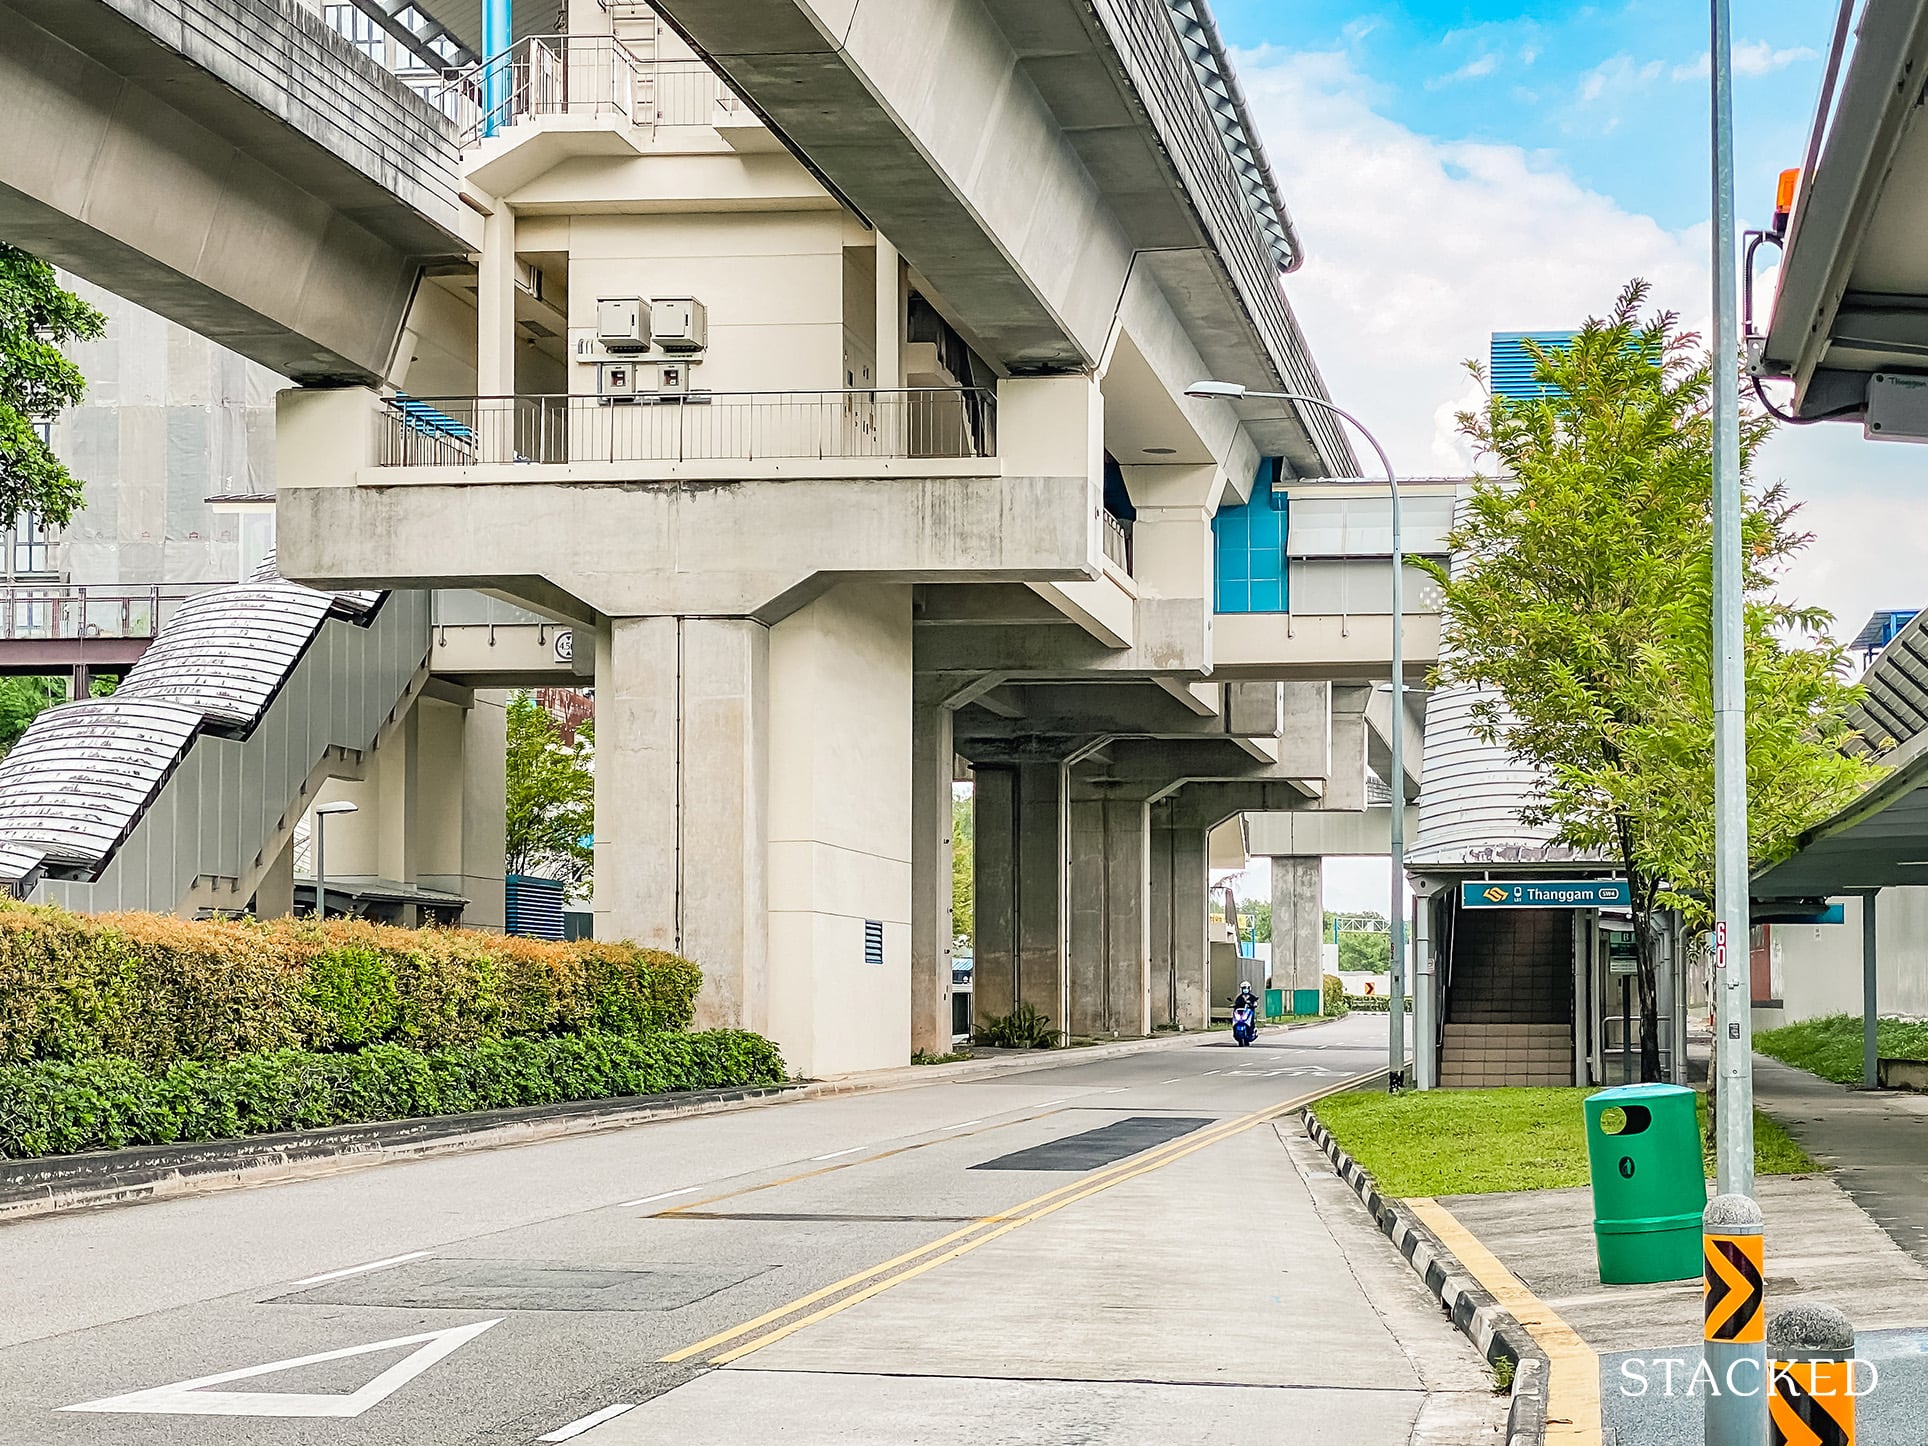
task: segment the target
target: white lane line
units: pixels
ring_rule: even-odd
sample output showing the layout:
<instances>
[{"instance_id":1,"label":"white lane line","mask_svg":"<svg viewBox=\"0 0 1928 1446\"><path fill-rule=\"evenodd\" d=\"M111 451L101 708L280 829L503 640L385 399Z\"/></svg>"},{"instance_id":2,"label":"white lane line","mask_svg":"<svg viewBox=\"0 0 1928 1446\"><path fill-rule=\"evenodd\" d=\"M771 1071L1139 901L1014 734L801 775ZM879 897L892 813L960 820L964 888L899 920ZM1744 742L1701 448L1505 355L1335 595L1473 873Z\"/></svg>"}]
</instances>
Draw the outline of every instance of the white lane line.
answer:
<instances>
[{"instance_id":1,"label":"white lane line","mask_svg":"<svg viewBox=\"0 0 1928 1446\"><path fill-rule=\"evenodd\" d=\"M982 1123L982 1119L972 1119L967 1121L955 1124L947 1128L954 1131L971 1127Z\"/></svg>"},{"instance_id":2,"label":"white lane line","mask_svg":"<svg viewBox=\"0 0 1928 1446\"><path fill-rule=\"evenodd\" d=\"M351 1276L383 1269L430 1255L431 1251L419 1251L387 1258L334 1271L319 1274L293 1282L297 1286L309 1286Z\"/></svg>"},{"instance_id":3,"label":"white lane line","mask_svg":"<svg viewBox=\"0 0 1928 1446\"><path fill-rule=\"evenodd\" d=\"M567 1441L586 1432L596 1426L613 1419L635 1408L634 1403L615 1403L536 1439L541 1443L551 1443Z\"/></svg>"},{"instance_id":4,"label":"white lane line","mask_svg":"<svg viewBox=\"0 0 1928 1446\"><path fill-rule=\"evenodd\" d=\"M861 1145L815 1157L813 1157L813 1162L819 1162L833 1160L856 1153L867 1147Z\"/></svg>"},{"instance_id":5,"label":"white lane line","mask_svg":"<svg viewBox=\"0 0 1928 1446\"><path fill-rule=\"evenodd\" d=\"M1222 1070L1211 1070L1203 1073L1200 1077L1208 1077L1222 1073Z\"/></svg>"},{"instance_id":6,"label":"white lane line","mask_svg":"<svg viewBox=\"0 0 1928 1446\"><path fill-rule=\"evenodd\" d=\"M1059 1098L1045 1101L1033 1106L1033 1108L1043 1108L1063 1103L1072 1097L1061 1097Z\"/></svg>"},{"instance_id":7,"label":"white lane line","mask_svg":"<svg viewBox=\"0 0 1928 1446\"><path fill-rule=\"evenodd\" d=\"M1160 1081L1160 1084L1167 1084L1175 1082L1179 1082L1187 1077L1183 1076L1179 1076Z\"/></svg>"},{"instance_id":8,"label":"white lane line","mask_svg":"<svg viewBox=\"0 0 1928 1446\"><path fill-rule=\"evenodd\" d=\"M654 1195L620 1203L616 1208L627 1208L694 1193L701 1187L686 1187L681 1189L664 1192Z\"/></svg>"}]
</instances>

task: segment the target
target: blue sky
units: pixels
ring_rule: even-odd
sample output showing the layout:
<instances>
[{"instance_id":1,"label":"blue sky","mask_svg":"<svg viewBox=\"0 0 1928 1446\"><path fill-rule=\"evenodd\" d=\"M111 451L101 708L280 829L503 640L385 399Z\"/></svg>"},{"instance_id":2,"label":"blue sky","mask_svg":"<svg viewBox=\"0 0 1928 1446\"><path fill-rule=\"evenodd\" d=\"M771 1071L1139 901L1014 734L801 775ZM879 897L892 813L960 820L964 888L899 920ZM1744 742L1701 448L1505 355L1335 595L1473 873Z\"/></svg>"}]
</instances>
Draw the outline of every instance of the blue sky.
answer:
<instances>
[{"instance_id":1,"label":"blue sky","mask_svg":"<svg viewBox=\"0 0 1928 1446\"><path fill-rule=\"evenodd\" d=\"M1376 110L1421 134L1514 144L1563 169L1578 182L1673 227L1685 227L1706 213L1708 7L1693 0L1633 0L1626 4L1546 5L1445 3L1363 4L1345 0L1221 0L1215 8L1222 29L1234 46L1343 52L1372 83ZM1770 207L1778 170L1800 164L1835 8L1834 0L1741 1L1733 6L1739 205L1756 220Z\"/></svg>"}]
</instances>

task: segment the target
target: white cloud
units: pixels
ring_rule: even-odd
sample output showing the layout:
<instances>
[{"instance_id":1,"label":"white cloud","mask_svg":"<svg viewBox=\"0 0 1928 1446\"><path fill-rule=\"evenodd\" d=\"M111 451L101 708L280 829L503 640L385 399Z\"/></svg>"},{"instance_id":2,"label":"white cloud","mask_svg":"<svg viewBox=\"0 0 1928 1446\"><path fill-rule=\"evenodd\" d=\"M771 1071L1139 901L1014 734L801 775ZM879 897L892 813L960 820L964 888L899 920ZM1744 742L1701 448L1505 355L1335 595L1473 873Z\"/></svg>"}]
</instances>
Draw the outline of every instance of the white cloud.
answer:
<instances>
[{"instance_id":1,"label":"white cloud","mask_svg":"<svg viewBox=\"0 0 1928 1446\"><path fill-rule=\"evenodd\" d=\"M1240 73L1308 252L1307 264L1284 283L1335 398L1359 411L1409 475L1464 474L1472 461L1452 418L1481 395L1459 367L1466 357L1483 358L1495 330L1560 329L1602 311L1628 277L1643 276L1654 284L1655 300L1704 330L1709 309L1706 226L1674 232L1581 186L1542 156L1514 147L1432 139L1374 112L1371 87L1342 56L1266 51L1243 55ZM1793 595L1831 609L1850 634L1874 608L1928 605L1928 586L1914 560L1928 550L1928 448L1864 442L1851 424L1783 429L1761 458L1761 474L1787 478L1817 539L1790 577Z\"/></svg>"},{"instance_id":2,"label":"white cloud","mask_svg":"<svg viewBox=\"0 0 1928 1446\"><path fill-rule=\"evenodd\" d=\"M1432 90L1451 84L1492 75L1499 67L1500 59L1497 54L1488 52L1448 73L1428 80L1425 84L1427 89Z\"/></svg>"},{"instance_id":3,"label":"white cloud","mask_svg":"<svg viewBox=\"0 0 1928 1446\"><path fill-rule=\"evenodd\" d=\"M1743 41L1734 45L1732 51L1734 74L1751 77L1767 75L1795 63L1818 58L1818 53L1809 47L1775 48L1765 41ZM1702 52L1693 62L1675 66L1671 72L1672 80L1681 81L1706 78L1711 72L1710 53Z\"/></svg>"},{"instance_id":4,"label":"white cloud","mask_svg":"<svg viewBox=\"0 0 1928 1446\"><path fill-rule=\"evenodd\" d=\"M1657 60L1637 64L1630 55L1622 53L1602 62L1581 76L1580 97L1585 104L1623 95L1659 78L1665 67Z\"/></svg>"}]
</instances>

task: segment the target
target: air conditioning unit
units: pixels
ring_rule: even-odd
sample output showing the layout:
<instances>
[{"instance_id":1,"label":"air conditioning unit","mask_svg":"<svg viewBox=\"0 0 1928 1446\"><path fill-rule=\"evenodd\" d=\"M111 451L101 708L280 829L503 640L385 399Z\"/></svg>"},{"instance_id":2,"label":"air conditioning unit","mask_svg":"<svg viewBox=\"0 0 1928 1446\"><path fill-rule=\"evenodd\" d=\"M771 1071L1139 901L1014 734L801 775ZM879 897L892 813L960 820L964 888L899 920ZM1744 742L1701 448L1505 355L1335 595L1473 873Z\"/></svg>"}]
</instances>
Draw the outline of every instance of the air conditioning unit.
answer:
<instances>
[{"instance_id":1,"label":"air conditioning unit","mask_svg":"<svg viewBox=\"0 0 1928 1446\"><path fill-rule=\"evenodd\" d=\"M599 298L597 304L597 341L610 353L623 355L642 353L649 349L651 340L650 315L644 309L640 297L623 298Z\"/></svg>"},{"instance_id":2,"label":"air conditioning unit","mask_svg":"<svg viewBox=\"0 0 1928 1446\"><path fill-rule=\"evenodd\" d=\"M631 402L636 400L637 386L636 365L629 362L601 363L598 368L598 395L605 404Z\"/></svg>"},{"instance_id":3,"label":"air conditioning unit","mask_svg":"<svg viewBox=\"0 0 1928 1446\"><path fill-rule=\"evenodd\" d=\"M653 297L650 301L650 332L658 346L667 353L691 353L703 350L707 344L707 310L703 303L689 297Z\"/></svg>"}]
</instances>

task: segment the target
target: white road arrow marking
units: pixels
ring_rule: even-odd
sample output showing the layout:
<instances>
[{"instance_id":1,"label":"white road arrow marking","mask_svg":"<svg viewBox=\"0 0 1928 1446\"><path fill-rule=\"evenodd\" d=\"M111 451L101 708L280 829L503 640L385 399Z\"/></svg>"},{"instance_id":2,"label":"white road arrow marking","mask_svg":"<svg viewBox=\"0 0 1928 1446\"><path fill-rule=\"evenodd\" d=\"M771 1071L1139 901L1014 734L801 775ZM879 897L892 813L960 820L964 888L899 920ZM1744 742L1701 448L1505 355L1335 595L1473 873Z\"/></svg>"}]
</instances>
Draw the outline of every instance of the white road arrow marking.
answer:
<instances>
[{"instance_id":1,"label":"white road arrow marking","mask_svg":"<svg viewBox=\"0 0 1928 1446\"><path fill-rule=\"evenodd\" d=\"M499 1323L501 1318L266 1364L61 1408L65 1411L197 1415L356 1418L472 1339ZM419 1348L350 1394L338 1394L212 1391L205 1388L311 1365L385 1351L406 1346Z\"/></svg>"}]
</instances>

